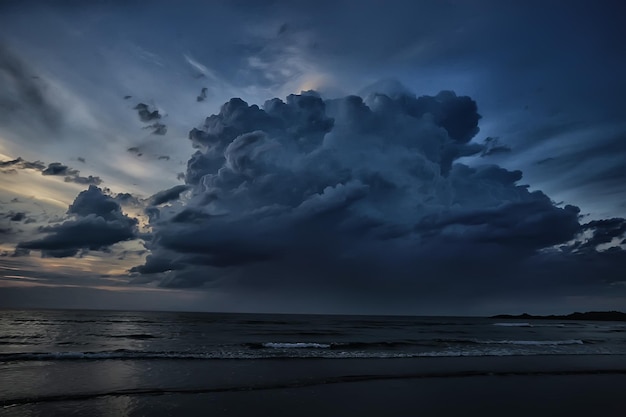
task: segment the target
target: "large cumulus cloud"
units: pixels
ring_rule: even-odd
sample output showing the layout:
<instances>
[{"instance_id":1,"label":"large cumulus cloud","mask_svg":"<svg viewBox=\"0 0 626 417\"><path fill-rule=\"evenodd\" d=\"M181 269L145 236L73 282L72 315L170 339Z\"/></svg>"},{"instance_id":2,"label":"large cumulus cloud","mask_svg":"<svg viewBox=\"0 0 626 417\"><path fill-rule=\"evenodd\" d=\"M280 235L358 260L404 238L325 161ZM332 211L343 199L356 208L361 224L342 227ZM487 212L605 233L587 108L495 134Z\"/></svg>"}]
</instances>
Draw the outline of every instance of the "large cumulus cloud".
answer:
<instances>
[{"instance_id":1,"label":"large cumulus cloud","mask_svg":"<svg viewBox=\"0 0 626 417\"><path fill-rule=\"evenodd\" d=\"M167 197L168 207L152 217L153 238L145 244L152 251L145 263L132 269L143 280L160 280L161 285L187 287L208 285L249 290L269 287L282 289L343 290L348 294L370 289L370 293L390 290L431 293L450 291L453 286L483 289L507 283L548 264L557 265L575 257L586 244L575 240L586 233L601 243L624 232L620 222L580 225L580 209L571 205L560 207L543 193L520 183L523 174L493 165L469 165L458 162L462 157L483 155L490 144L471 142L479 131L477 104L471 99L446 90L435 96L417 96L397 88L389 92L372 92L364 99L356 95L326 101L313 91L267 101L261 108L235 98L223 105L219 114L209 116L201 126L190 131L189 137L197 151L189 158L185 180L191 191L183 201Z\"/></svg>"},{"instance_id":2,"label":"large cumulus cloud","mask_svg":"<svg viewBox=\"0 0 626 417\"><path fill-rule=\"evenodd\" d=\"M100 250L107 250L112 244L137 238L137 220L128 216L123 213L119 204L113 197L107 195L98 187L91 185L88 189L80 193L69 207L67 213L70 217L67 221L52 226L42 227L40 231L47 234L43 238L20 243L17 249L28 250L40 250L43 257L64 257L75 256L79 251Z\"/></svg>"}]
</instances>

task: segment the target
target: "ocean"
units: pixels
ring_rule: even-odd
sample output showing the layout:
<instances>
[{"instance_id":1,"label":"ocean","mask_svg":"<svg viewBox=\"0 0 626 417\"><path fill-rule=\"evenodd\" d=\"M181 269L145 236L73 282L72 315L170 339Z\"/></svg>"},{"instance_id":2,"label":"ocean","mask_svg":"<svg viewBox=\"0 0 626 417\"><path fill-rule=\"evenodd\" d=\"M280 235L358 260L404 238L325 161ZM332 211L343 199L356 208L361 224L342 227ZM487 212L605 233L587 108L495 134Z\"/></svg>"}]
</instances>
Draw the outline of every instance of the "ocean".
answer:
<instances>
[{"instance_id":1,"label":"ocean","mask_svg":"<svg viewBox=\"0 0 626 417\"><path fill-rule=\"evenodd\" d=\"M614 378L626 383L626 322L556 321L463 317L355 316L203 313L36 310L0 310L0 415L107 415L263 415L249 412L246 403L257 411L261 408L276 415L283 415L271 406L290 400L301 406L313 397L324 398L329 385L344 384L346 392L364 384L404 384L394 390L401 393L408 380L432 380L468 378L490 381L484 377L561 377L573 382L574 376ZM317 412L307 406L300 415ZM288 397L267 400L269 394ZM370 407L364 415L376 415Z\"/></svg>"}]
</instances>

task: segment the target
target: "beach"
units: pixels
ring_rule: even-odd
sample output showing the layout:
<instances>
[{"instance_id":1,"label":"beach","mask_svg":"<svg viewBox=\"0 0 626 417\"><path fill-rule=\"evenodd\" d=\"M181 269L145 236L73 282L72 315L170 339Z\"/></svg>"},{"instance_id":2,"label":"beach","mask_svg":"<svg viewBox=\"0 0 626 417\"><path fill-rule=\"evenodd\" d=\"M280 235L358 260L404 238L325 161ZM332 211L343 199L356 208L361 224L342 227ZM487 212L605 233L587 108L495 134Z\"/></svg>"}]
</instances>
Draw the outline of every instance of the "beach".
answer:
<instances>
[{"instance_id":1,"label":"beach","mask_svg":"<svg viewBox=\"0 0 626 417\"><path fill-rule=\"evenodd\" d=\"M299 359L150 361L116 360L27 362L5 365L0 377L2 416L166 416L173 415L196 416L208 415L241 416L296 416L346 415L377 416L389 415L416 416L479 415L486 416L559 415L568 416L595 413L604 416L621 416L626 405L622 390L626 383L626 356L568 356L559 356L380 359Z\"/></svg>"},{"instance_id":2,"label":"beach","mask_svg":"<svg viewBox=\"0 0 626 417\"><path fill-rule=\"evenodd\" d=\"M626 383L626 322L609 322L455 317L368 316L189 313L54 310L4 310L0 316L0 416L20 417L79 416L113 417L216 416L446 416L469 415L492 416L575 416L595 413L600 416L622 416L626 401L622 393Z\"/></svg>"}]
</instances>

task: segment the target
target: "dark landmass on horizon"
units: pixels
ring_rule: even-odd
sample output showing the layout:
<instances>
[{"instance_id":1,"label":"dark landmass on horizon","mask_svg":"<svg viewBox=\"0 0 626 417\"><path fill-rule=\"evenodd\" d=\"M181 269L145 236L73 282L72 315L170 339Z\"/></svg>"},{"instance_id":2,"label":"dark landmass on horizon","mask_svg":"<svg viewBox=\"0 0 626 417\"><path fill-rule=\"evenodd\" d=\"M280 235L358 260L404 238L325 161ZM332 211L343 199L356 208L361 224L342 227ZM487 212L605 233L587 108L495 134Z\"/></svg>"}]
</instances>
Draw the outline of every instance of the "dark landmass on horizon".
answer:
<instances>
[{"instance_id":1,"label":"dark landmass on horizon","mask_svg":"<svg viewBox=\"0 0 626 417\"><path fill-rule=\"evenodd\" d=\"M504 314L492 316L490 318L505 319L524 319L547 320L577 320L600 321L626 321L626 313L615 311L593 311L589 312L577 312L566 315L531 315L527 313L516 315L510 315Z\"/></svg>"}]
</instances>

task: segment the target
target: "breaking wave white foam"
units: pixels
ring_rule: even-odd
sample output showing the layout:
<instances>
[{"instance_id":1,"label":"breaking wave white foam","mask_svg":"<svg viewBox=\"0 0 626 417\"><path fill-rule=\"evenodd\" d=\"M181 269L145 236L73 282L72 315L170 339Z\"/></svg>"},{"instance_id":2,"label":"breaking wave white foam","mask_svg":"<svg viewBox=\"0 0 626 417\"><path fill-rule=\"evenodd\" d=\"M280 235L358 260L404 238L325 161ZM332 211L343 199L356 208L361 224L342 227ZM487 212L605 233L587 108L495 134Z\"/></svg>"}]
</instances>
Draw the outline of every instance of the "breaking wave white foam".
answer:
<instances>
[{"instance_id":1,"label":"breaking wave white foam","mask_svg":"<svg viewBox=\"0 0 626 417\"><path fill-rule=\"evenodd\" d=\"M301 342L288 343L272 342L267 343L262 343L263 347L269 348L284 349L294 348L298 349L311 348L319 348L324 349L332 347L330 344L317 343Z\"/></svg>"},{"instance_id":2,"label":"breaking wave white foam","mask_svg":"<svg viewBox=\"0 0 626 417\"><path fill-rule=\"evenodd\" d=\"M491 344L500 344L523 345L530 346L559 345L572 345L576 344L581 345L585 343L581 340L577 339L570 339L568 340L494 340L478 341L478 343Z\"/></svg>"}]
</instances>

